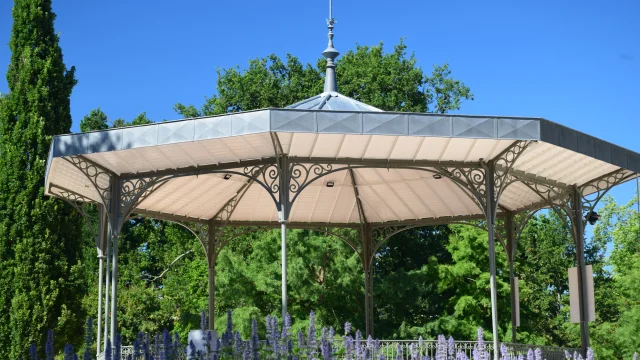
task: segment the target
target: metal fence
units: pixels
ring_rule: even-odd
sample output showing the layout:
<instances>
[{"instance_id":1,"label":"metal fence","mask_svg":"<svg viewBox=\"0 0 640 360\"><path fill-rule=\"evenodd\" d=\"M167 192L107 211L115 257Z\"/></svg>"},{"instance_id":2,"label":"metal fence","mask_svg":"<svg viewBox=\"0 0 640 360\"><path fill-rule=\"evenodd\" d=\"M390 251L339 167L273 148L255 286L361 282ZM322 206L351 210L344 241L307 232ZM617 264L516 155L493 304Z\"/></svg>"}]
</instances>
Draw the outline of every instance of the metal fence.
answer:
<instances>
[{"instance_id":1,"label":"metal fence","mask_svg":"<svg viewBox=\"0 0 640 360\"><path fill-rule=\"evenodd\" d=\"M487 360L493 358L493 344L489 342L480 343L476 341L454 341L452 345L439 343L434 340L413 341L407 340L382 340L374 343L363 340L358 343L354 342L354 349L358 344L363 353L360 358L371 359L396 359L411 360L422 359L426 356L434 360L439 353L445 355L452 350L454 354L463 353L470 359L474 359L474 352L483 352ZM573 354L579 349L522 344L504 343L508 354L514 358L518 355L524 355L525 359L529 350L540 349L544 360L566 360L565 353ZM347 355L342 340L329 341L332 345L333 359L340 360L357 358L355 352ZM123 346L121 352L123 360L134 359L134 350L132 346ZM178 351L178 360L187 360L187 346ZM314 349L312 358L322 358L319 341L318 348ZM149 347L155 359L160 357L154 353L153 347ZM261 348L266 349L265 341L261 341ZM297 358L304 359L309 357L304 355Z\"/></svg>"}]
</instances>

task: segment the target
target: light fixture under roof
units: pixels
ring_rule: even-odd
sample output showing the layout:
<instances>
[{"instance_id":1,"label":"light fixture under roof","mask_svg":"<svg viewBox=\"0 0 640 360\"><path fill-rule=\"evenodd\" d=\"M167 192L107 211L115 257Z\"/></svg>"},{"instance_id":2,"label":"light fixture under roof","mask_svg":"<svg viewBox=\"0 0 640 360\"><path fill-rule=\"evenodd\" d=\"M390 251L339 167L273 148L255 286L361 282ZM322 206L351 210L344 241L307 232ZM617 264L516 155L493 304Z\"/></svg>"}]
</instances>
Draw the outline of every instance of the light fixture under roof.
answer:
<instances>
[{"instance_id":1,"label":"light fixture under roof","mask_svg":"<svg viewBox=\"0 0 640 360\"><path fill-rule=\"evenodd\" d=\"M440 174L434 174L433 177L435 179L441 179L442 177L442 175Z\"/></svg>"},{"instance_id":2,"label":"light fixture under roof","mask_svg":"<svg viewBox=\"0 0 640 360\"><path fill-rule=\"evenodd\" d=\"M328 181L327 183L326 181L326 185L329 189L330 188L334 187L335 183L332 181Z\"/></svg>"},{"instance_id":3,"label":"light fixture under roof","mask_svg":"<svg viewBox=\"0 0 640 360\"><path fill-rule=\"evenodd\" d=\"M225 174L223 178L225 179L223 180L228 180L230 179L232 175L230 174Z\"/></svg>"}]
</instances>

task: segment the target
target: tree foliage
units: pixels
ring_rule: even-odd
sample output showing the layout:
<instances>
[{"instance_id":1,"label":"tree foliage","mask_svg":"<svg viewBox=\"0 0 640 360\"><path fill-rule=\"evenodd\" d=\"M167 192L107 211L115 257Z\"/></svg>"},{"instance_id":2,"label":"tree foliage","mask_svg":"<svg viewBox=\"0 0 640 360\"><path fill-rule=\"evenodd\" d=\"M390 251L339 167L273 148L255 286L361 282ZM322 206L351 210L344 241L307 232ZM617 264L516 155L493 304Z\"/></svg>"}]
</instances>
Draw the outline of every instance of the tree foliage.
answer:
<instances>
[{"instance_id":1,"label":"tree foliage","mask_svg":"<svg viewBox=\"0 0 640 360\"><path fill-rule=\"evenodd\" d=\"M345 95L387 111L403 111L444 113L454 110L459 110L463 102L473 98L470 88L459 80L452 78L448 64L434 66L432 74L427 74L419 67L413 54L407 55L407 45L401 40L390 53L385 52L383 43L376 46L357 46L356 50L350 50L337 60L337 70L338 90ZM315 67L310 64L304 65L295 56L287 55L285 62L275 55L270 55L264 58L251 59L247 69L234 68L218 70L217 93L207 99L200 109L193 105L175 104L175 110L184 117L206 116L271 107L285 107L322 92L326 59L319 59Z\"/></svg>"},{"instance_id":2,"label":"tree foliage","mask_svg":"<svg viewBox=\"0 0 640 360\"><path fill-rule=\"evenodd\" d=\"M0 264L0 358L17 358L25 353L30 343L44 343L47 330L54 329L57 333L56 344L80 344L85 315L81 311L80 303L86 291L83 281L81 220L71 207L59 200L44 196L44 178L46 162L52 135L69 132L71 127L70 96L75 83L74 68L67 69L64 63L58 37L54 31L55 14L51 10L51 2L47 0L15 0L13 8L13 26L9 45L12 54L7 76L9 92L0 103Z\"/></svg>"}]
</instances>

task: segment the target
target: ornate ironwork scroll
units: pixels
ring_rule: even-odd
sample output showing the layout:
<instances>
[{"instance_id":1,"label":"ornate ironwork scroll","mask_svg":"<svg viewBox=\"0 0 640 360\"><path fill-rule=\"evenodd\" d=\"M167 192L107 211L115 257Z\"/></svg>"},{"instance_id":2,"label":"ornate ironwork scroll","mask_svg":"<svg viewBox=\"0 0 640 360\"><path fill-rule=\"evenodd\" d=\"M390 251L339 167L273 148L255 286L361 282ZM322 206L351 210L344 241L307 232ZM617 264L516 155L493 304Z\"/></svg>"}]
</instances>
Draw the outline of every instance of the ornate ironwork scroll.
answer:
<instances>
[{"instance_id":1,"label":"ornate ironwork scroll","mask_svg":"<svg viewBox=\"0 0 640 360\"><path fill-rule=\"evenodd\" d=\"M600 200L604 197L609 190L613 187L629 180L636 176L636 174L627 170L621 169L605 175L579 187L579 191L581 195L582 201L583 216L586 220L595 209Z\"/></svg>"},{"instance_id":2,"label":"ornate ironwork scroll","mask_svg":"<svg viewBox=\"0 0 640 360\"><path fill-rule=\"evenodd\" d=\"M173 177L171 176L163 176L159 177L154 177L135 179L128 179L120 181L120 219L122 219L120 225L122 225L130 213L151 194L165 184Z\"/></svg>"},{"instance_id":3,"label":"ornate ironwork scroll","mask_svg":"<svg viewBox=\"0 0 640 360\"><path fill-rule=\"evenodd\" d=\"M504 191L509 185L518 180L511 172L515 163L517 160L532 142L533 141L517 141L504 151L501 153L493 160L495 168L494 177L495 192L496 202L498 200Z\"/></svg>"},{"instance_id":4,"label":"ornate ironwork scroll","mask_svg":"<svg viewBox=\"0 0 640 360\"><path fill-rule=\"evenodd\" d=\"M112 172L93 162L81 156L72 156L62 158L71 164L83 173L90 182L100 197L102 204L106 207L109 203L111 191L111 184Z\"/></svg>"}]
</instances>

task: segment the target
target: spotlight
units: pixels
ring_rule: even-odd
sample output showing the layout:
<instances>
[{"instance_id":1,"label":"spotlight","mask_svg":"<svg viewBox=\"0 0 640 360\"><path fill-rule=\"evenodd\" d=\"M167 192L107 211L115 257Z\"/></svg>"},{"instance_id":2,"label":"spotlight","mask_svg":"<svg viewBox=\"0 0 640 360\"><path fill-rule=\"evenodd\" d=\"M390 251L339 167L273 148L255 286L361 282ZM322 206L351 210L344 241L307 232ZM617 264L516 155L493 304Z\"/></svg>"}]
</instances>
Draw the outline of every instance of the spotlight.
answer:
<instances>
[{"instance_id":1,"label":"spotlight","mask_svg":"<svg viewBox=\"0 0 640 360\"><path fill-rule=\"evenodd\" d=\"M232 175L230 174L225 174L223 178L225 179L223 180L228 180L230 179Z\"/></svg>"},{"instance_id":2,"label":"spotlight","mask_svg":"<svg viewBox=\"0 0 640 360\"><path fill-rule=\"evenodd\" d=\"M589 213L589 214L587 217L587 221L588 221L590 225L595 225L598 220L600 219L600 215L597 212L593 211Z\"/></svg>"},{"instance_id":3,"label":"spotlight","mask_svg":"<svg viewBox=\"0 0 640 360\"><path fill-rule=\"evenodd\" d=\"M435 179L441 179L442 177L442 175L438 174L434 174L433 177Z\"/></svg>"},{"instance_id":4,"label":"spotlight","mask_svg":"<svg viewBox=\"0 0 640 360\"><path fill-rule=\"evenodd\" d=\"M330 188L334 187L334 185L335 185L333 181L328 181L326 184L327 187Z\"/></svg>"}]
</instances>

